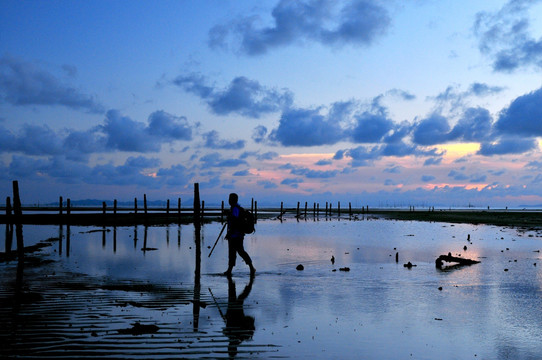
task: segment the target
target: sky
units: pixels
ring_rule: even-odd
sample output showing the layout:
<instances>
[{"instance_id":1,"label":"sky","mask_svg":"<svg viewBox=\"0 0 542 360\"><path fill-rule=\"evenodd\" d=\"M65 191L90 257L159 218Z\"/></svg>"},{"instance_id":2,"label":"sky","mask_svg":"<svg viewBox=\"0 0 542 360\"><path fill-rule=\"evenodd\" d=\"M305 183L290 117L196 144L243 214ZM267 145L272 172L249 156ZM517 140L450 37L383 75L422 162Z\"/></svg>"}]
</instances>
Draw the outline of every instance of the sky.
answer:
<instances>
[{"instance_id":1,"label":"sky","mask_svg":"<svg viewBox=\"0 0 542 360\"><path fill-rule=\"evenodd\" d=\"M302 203L351 203L353 207L368 206L503 207L542 206L542 1L434 0L363 0L247 1L243 0L159 1L52 1L2 0L0 8L0 202L12 194L12 180L18 180L23 204L43 204L69 198L131 201L146 194L149 200L192 201L194 183L199 183L202 200L210 204L226 200L229 192L238 192L242 206L253 198L262 206Z\"/></svg>"}]
</instances>

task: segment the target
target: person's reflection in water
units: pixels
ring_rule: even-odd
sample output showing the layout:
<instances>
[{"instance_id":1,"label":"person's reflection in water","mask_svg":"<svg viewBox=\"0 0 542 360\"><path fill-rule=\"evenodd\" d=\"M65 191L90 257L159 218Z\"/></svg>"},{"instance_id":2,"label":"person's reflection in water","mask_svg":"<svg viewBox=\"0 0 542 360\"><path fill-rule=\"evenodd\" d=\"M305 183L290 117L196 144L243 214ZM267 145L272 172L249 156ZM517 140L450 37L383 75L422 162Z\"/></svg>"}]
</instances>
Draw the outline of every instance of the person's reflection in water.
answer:
<instances>
[{"instance_id":1,"label":"person's reflection in water","mask_svg":"<svg viewBox=\"0 0 542 360\"><path fill-rule=\"evenodd\" d=\"M228 351L230 358L234 358L238 352L237 348L243 341L252 339L255 329L255 319L251 316L245 315L243 307L244 301L248 296L252 288L254 280L254 276L251 276L249 282L239 296L236 295L236 289L235 284L231 277L228 277L228 308L225 316L226 326L223 331L223 332L229 339Z\"/></svg>"}]
</instances>

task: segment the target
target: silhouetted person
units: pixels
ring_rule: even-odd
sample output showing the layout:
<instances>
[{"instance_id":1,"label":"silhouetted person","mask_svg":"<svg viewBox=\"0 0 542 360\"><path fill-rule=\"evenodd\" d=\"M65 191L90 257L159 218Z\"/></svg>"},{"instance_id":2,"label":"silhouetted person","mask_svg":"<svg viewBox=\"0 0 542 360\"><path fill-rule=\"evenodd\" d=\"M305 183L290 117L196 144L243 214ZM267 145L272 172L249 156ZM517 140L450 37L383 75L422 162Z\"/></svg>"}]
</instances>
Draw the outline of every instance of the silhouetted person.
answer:
<instances>
[{"instance_id":1,"label":"silhouetted person","mask_svg":"<svg viewBox=\"0 0 542 360\"><path fill-rule=\"evenodd\" d=\"M227 217L227 233L225 238L228 240L228 248L229 252L228 269L224 274L229 277L231 276L233 268L236 263L236 254L237 252L250 268L251 275L254 275L256 270L253 265L250 257L244 249L243 242L245 236L242 226L241 212L242 210L238 203L238 195L232 192L229 196L229 203L231 207L230 211Z\"/></svg>"},{"instance_id":2,"label":"silhouetted person","mask_svg":"<svg viewBox=\"0 0 542 360\"><path fill-rule=\"evenodd\" d=\"M254 317L245 315L243 307L244 301L248 296L252 288L254 276L251 276L249 282L246 286L241 294L237 297L235 284L231 277L228 278L228 306L225 318L226 326L222 332L229 338L228 352L231 358L234 358L238 352L237 348L243 341L252 339L255 329L255 321Z\"/></svg>"}]
</instances>

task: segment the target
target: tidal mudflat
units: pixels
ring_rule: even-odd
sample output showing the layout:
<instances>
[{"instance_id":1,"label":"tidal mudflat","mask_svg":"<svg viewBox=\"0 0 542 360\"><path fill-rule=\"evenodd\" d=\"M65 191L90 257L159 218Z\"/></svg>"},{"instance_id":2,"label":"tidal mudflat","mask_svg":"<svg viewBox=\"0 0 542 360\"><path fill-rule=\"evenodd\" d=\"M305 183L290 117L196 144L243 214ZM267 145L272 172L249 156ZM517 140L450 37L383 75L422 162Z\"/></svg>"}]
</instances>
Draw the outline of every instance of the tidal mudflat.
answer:
<instances>
[{"instance_id":1,"label":"tidal mudflat","mask_svg":"<svg viewBox=\"0 0 542 360\"><path fill-rule=\"evenodd\" d=\"M252 257L258 272L251 280L247 266L239 259L231 280L219 274L227 268L227 242L221 239L210 258L209 253L221 229L221 223L204 224L198 238L193 225L110 227L23 226L25 247L40 243L46 246L25 254L24 261L4 258L0 263L0 357L5 358L203 358L438 359L542 359L542 257L542 234L539 230L480 225L388 220L372 218L354 219L263 220L258 222L256 233L245 238L245 247ZM448 254L481 261L475 265L437 269L434 264L437 256ZM15 249L15 237L2 226L8 246ZM301 263L304 270L295 269Z\"/></svg>"}]
</instances>

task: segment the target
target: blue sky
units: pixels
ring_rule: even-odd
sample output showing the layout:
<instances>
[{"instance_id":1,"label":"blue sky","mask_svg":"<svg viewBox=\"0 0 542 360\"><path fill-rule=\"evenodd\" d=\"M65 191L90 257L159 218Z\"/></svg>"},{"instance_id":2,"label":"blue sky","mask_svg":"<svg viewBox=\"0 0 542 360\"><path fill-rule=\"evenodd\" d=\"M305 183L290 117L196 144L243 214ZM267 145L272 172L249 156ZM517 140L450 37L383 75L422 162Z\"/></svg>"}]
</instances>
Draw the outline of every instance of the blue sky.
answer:
<instances>
[{"instance_id":1,"label":"blue sky","mask_svg":"<svg viewBox=\"0 0 542 360\"><path fill-rule=\"evenodd\" d=\"M542 1L466 1L458 0L368 1L364 0L262 1L4 1L0 5L0 179L3 199L11 194L11 180L19 180L23 203L48 203L63 198L130 200L145 193L149 199L190 199L194 182L200 183L202 198L211 203L226 199L229 192L239 192L242 202L254 197L261 204L338 201L371 206L513 206L542 204L542 159L540 149L542 134Z\"/></svg>"}]
</instances>

